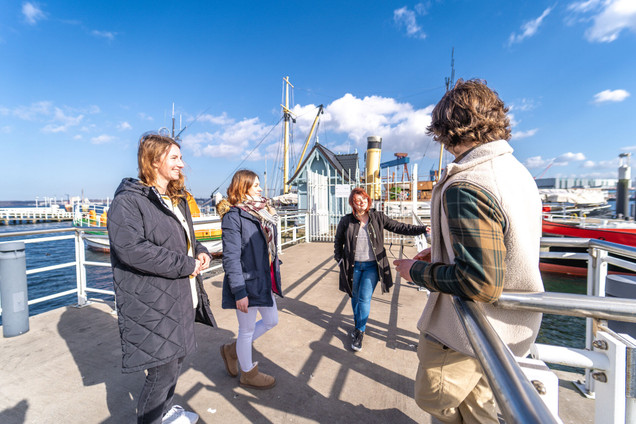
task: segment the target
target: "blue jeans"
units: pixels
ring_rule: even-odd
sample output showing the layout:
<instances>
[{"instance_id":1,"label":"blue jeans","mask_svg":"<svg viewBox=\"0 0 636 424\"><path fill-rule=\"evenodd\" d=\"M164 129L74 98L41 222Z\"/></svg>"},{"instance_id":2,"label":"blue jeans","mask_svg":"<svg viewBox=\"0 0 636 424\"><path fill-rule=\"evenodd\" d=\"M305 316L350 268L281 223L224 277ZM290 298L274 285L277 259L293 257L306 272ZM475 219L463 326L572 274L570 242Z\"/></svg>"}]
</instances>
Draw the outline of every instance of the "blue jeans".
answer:
<instances>
[{"instance_id":1,"label":"blue jeans","mask_svg":"<svg viewBox=\"0 0 636 424\"><path fill-rule=\"evenodd\" d=\"M366 328L366 324L369 316L371 299L374 290L379 279L377 264L374 260L367 262L354 262L354 269L352 287L352 295L351 300L356 329L360 331L364 332Z\"/></svg>"}]
</instances>

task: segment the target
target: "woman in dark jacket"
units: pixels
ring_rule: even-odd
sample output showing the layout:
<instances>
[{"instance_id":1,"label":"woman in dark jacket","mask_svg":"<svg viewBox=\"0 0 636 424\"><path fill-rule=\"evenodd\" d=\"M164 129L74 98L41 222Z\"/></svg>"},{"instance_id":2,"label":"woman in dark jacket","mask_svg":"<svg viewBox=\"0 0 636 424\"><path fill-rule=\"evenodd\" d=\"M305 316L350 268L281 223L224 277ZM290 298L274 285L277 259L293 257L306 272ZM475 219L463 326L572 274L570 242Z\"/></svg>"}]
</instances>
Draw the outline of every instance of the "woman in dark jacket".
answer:
<instances>
[{"instance_id":1,"label":"woman in dark jacket","mask_svg":"<svg viewBox=\"0 0 636 424\"><path fill-rule=\"evenodd\" d=\"M351 333L352 343L351 348L356 351L360 351L362 347L362 342L370 310L370 304L373 292L378 281L381 281L382 293L388 293L393 282L389 263L384 245L384 229L401 235L417 235L426 233L426 226L418 226L401 223L391 219L383 213L370 208L372 200L363 188L354 188L349 197L349 203L352 208L353 212L342 217L337 228L334 245L334 257L340 267L339 289L349 294L351 301L355 323L355 327Z\"/></svg>"},{"instance_id":2,"label":"woman in dark jacket","mask_svg":"<svg viewBox=\"0 0 636 424\"><path fill-rule=\"evenodd\" d=\"M184 188L183 164L178 143L170 138L150 133L140 139L138 151L139 180L130 178L124 179L117 190L108 214L108 228L117 308L123 355L123 372L148 371L144 386L138 400L138 423L159 423L170 420L195 423L199 416L176 405L169 409L184 358L196 348L194 325L195 319L211 326L215 325L200 273L209 266L210 258L207 249L195 239L193 226Z\"/></svg>"},{"instance_id":3,"label":"woman in dark jacket","mask_svg":"<svg viewBox=\"0 0 636 424\"><path fill-rule=\"evenodd\" d=\"M240 170L233 177L227 191L229 200L221 202L217 207L222 219L223 267L225 272L222 294L222 308L227 309L235 309L239 325L237 341L221 346L221 354L228 373L235 378L241 367L240 386L258 389L269 389L275 385L275 377L259 372L258 363L252 362L252 345L253 341L278 324L278 313L274 294L282 297L277 241L277 229L278 217L275 211L261 195L261 189L258 176L250 170ZM258 312L262 320L256 321Z\"/></svg>"}]
</instances>

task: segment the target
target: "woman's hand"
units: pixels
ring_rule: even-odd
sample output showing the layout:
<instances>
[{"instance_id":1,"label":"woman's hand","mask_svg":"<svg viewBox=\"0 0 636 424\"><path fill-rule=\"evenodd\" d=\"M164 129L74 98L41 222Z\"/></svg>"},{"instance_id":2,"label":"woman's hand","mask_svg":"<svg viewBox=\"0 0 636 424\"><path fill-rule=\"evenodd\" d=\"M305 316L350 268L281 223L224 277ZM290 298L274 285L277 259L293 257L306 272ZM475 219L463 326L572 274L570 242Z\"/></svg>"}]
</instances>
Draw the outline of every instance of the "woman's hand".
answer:
<instances>
[{"instance_id":1,"label":"woman's hand","mask_svg":"<svg viewBox=\"0 0 636 424\"><path fill-rule=\"evenodd\" d=\"M236 306L238 310L244 313L247 313L248 311L249 302L248 297L244 297L236 301Z\"/></svg>"},{"instance_id":2,"label":"woman's hand","mask_svg":"<svg viewBox=\"0 0 636 424\"><path fill-rule=\"evenodd\" d=\"M200 273L201 269L201 262L199 259L195 259L195 268L190 277L195 277Z\"/></svg>"},{"instance_id":3,"label":"woman's hand","mask_svg":"<svg viewBox=\"0 0 636 424\"><path fill-rule=\"evenodd\" d=\"M431 249L430 247L421 251L416 255L414 256L413 260L423 261L430 262L431 260Z\"/></svg>"},{"instance_id":4,"label":"woman's hand","mask_svg":"<svg viewBox=\"0 0 636 424\"><path fill-rule=\"evenodd\" d=\"M203 252L201 252L197 257L197 259L201 262L200 271L202 271L208 268L209 268L210 263L211 259L209 255Z\"/></svg>"}]
</instances>

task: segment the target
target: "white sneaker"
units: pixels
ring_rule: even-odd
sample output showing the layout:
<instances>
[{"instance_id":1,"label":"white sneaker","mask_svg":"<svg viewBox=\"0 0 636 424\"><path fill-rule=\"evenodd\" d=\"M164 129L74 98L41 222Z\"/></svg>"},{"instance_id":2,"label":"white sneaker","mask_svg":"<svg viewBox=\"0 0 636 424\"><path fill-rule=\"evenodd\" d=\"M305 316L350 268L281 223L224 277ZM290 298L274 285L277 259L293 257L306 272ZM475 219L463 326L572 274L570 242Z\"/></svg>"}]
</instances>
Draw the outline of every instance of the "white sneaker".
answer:
<instances>
[{"instance_id":1,"label":"white sneaker","mask_svg":"<svg viewBox=\"0 0 636 424\"><path fill-rule=\"evenodd\" d=\"M162 418L162 424L193 424L197 422L199 418L198 414L189 411L185 411L182 407L178 405L174 405Z\"/></svg>"}]
</instances>

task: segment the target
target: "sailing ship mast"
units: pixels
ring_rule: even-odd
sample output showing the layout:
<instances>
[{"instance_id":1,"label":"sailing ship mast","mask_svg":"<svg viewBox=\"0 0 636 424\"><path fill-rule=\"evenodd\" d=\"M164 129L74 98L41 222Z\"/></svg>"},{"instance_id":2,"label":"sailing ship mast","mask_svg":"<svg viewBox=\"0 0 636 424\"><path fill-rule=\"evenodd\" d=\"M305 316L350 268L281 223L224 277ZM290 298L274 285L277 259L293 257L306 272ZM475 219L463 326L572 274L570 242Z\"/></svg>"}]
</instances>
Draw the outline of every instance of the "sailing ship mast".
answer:
<instances>
[{"instance_id":1,"label":"sailing ship mast","mask_svg":"<svg viewBox=\"0 0 636 424\"><path fill-rule=\"evenodd\" d=\"M291 118L291 112L289 109L289 89L290 85L293 89L293 85L289 82L289 78L288 76L283 79L285 83L285 104L281 105L283 109L284 117L284 130L283 134L284 148L284 155L283 178L283 194L288 194L289 192L288 175L289 177L289 126Z\"/></svg>"}]
</instances>

